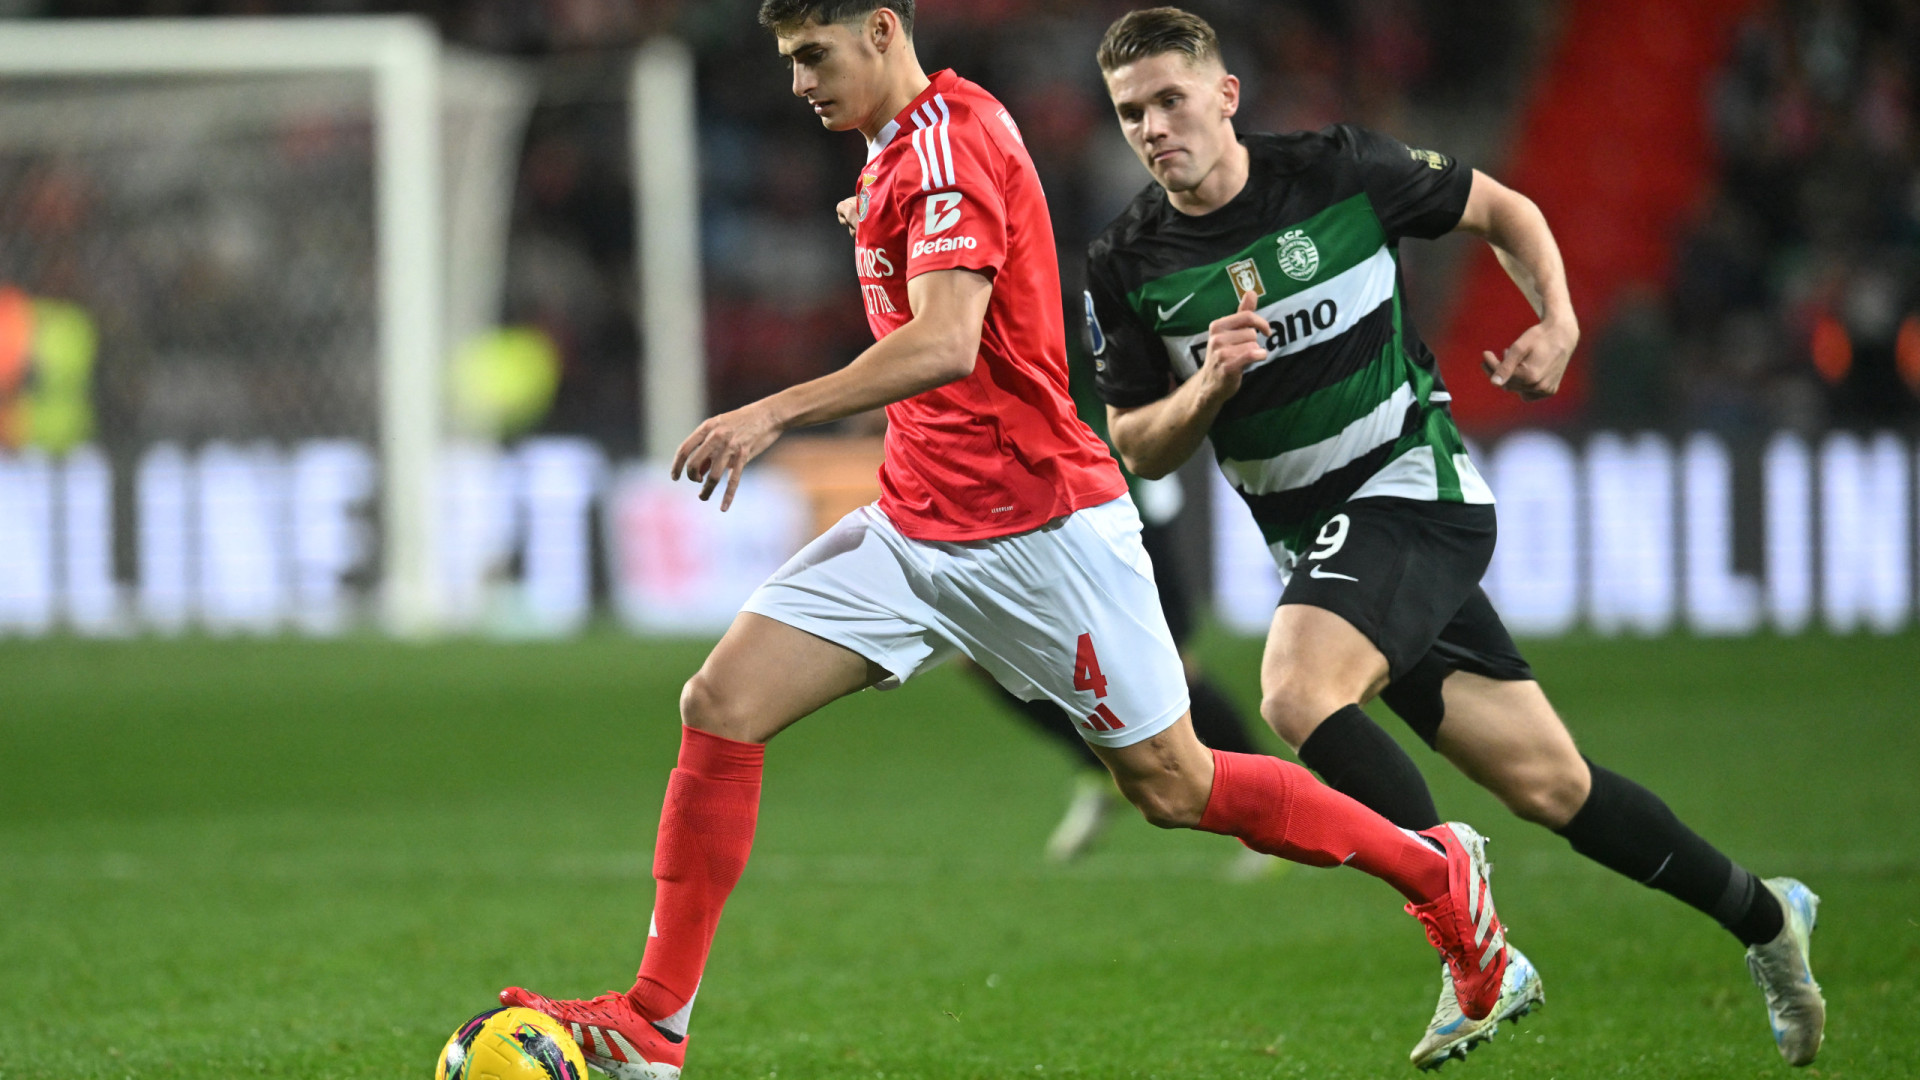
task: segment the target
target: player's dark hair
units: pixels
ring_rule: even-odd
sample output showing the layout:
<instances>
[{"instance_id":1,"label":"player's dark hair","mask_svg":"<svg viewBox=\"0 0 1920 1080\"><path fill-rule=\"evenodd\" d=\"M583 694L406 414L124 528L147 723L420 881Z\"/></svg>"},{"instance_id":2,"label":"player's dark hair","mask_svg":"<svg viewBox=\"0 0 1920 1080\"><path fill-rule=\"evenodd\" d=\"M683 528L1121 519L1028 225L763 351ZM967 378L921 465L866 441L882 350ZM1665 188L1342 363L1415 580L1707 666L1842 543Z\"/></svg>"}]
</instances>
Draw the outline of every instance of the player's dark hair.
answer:
<instances>
[{"instance_id":1,"label":"player's dark hair","mask_svg":"<svg viewBox=\"0 0 1920 1080\"><path fill-rule=\"evenodd\" d=\"M894 11L899 18L904 32L910 37L913 31L914 17L914 0L763 0L758 17L760 24L776 33L799 29L811 22L827 25L853 21L883 7Z\"/></svg>"},{"instance_id":2,"label":"player's dark hair","mask_svg":"<svg viewBox=\"0 0 1920 1080\"><path fill-rule=\"evenodd\" d=\"M1213 28L1199 16L1175 7L1155 7L1131 12L1116 20L1107 30L1097 50L1097 61L1104 74L1133 62L1171 52L1183 53L1192 65L1221 58L1219 40Z\"/></svg>"}]
</instances>

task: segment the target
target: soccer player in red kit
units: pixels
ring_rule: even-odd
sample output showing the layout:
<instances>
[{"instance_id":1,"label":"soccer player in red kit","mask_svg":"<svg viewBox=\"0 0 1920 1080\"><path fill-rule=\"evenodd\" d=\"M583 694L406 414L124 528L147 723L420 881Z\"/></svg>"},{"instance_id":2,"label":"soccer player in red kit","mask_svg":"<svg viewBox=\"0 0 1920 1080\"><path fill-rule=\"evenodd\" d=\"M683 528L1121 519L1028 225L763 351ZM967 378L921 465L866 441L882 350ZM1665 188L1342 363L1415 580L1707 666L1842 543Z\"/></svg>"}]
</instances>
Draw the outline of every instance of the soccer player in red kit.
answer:
<instances>
[{"instance_id":1,"label":"soccer player in red kit","mask_svg":"<svg viewBox=\"0 0 1920 1080\"><path fill-rule=\"evenodd\" d=\"M1070 399L1054 242L1043 193L1014 121L989 93L946 70L927 77L912 48L913 0L766 0L759 15L793 65L793 88L830 130L860 130L870 144L855 203L857 272L876 343L843 369L704 422L681 446L672 466L730 505L743 468L787 430L886 406L889 423L879 502L854 512L798 553L754 594L681 696L682 745L666 791L655 851L656 894L647 945L633 988L587 1000L553 1000L516 987L501 992L502 1003L540 1009L569 1028L592 1064L623 1080L673 1080L685 1061L687 1023L721 911L748 860L757 814L765 742L830 701L869 687L886 688L961 652L1019 696L1049 699L1070 713L1128 798L1153 824L1233 835L1255 850L1322 867L1350 864L1395 886L1453 972L1463 1012L1484 1017L1497 997L1508 954L1492 908L1481 838L1462 824L1405 832L1295 765L1272 757L1208 751L1192 733L1183 667L1162 615L1125 480L1098 437L1079 420Z\"/></svg>"}]
</instances>

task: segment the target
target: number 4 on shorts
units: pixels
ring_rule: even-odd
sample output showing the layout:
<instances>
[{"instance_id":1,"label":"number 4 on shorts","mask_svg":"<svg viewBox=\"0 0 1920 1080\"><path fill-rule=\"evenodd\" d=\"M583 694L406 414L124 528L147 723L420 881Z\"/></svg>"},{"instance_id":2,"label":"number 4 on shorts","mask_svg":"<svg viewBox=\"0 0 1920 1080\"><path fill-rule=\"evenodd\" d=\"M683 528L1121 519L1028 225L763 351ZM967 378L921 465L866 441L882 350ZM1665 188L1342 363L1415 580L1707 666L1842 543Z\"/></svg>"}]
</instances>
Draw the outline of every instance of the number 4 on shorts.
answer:
<instances>
[{"instance_id":1,"label":"number 4 on shorts","mask_svg":"<svg viewBox=\"0 0 1920 1080\"><path fill-rule=\"evenodd\" d=\"M1102 673L1090 633L1083 633L1078 637L1074 676L1074 688L1079 691L1092 691L1096 698L1104 698L1107 692L1107 679ZM1125 726L1102 701L1082 722L1082 726L1095 731L1117 730Z\"/></svg>"},{"instance_id":2,"label":"number 4 on shorts","mask_svg":"<svg viewBox=\"0 0 1920 1080\"><path fill-rule=\"evenodd\" d=\"M1092 690L1096 698L1105 698L1107 691L1107 680L1102 673L1090 633L1083 633L1078 637L1074 675L1074 689L1078 691Z\"/></svg>"}]
</instances>

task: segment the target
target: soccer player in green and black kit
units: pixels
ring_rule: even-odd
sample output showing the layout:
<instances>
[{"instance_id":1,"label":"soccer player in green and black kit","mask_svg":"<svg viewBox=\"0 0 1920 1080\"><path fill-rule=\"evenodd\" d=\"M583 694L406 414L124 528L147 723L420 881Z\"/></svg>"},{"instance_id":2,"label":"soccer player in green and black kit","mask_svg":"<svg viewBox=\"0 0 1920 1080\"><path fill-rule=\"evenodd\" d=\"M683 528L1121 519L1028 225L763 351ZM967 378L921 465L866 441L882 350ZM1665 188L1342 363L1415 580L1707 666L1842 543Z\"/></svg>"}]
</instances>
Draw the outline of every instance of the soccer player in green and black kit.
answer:
<instances>
[{"instance_id":1,"label":"soccer player in green and black kit","mask_svg":"<svg viewBox=\"0 0 1920 1080\"><path fill-rule=\"evenodd\" d=\"M1485 366L1494 383L1532 399L1553 393L1579 336L1557 247L1543 217L1531 201L1448 157L1344 124L1315 133L1235 136L1239 82L1223 68L1213 29L1186 11L1161 7L1127 14L1109 28L1097 55L1125 137L1155 179L1089 247L1086 300L1089 338L1113 443L1135 474L1164 476L1210 438L1223 473L1244 498L1287 581L1262 665L1262 716L1327 782L1407 829L1427 828L1441 820L1416 765L1360 708L1379 695L1429 744L1518 814L1564 835L1578 852L1708 913L1748 946L1748 968L1765 993L1776 1045L1791 1064L1808 1064L1820 1046L1826 1008L1806 962L1817 897L1792 878L1761 881L1688 829L1655 794L1581 756L1478 583L1495 547L1494 497L1467 455L1433 356L1405 318L1397 260L1399 240L1465 230L1488 241L1541 320ZM1463 1020L1444 987L1439 1011L1412 1055L1415 1064L1433 1068L1490 1037L1496 1023L1539 1002L1539 982L1515 951L1500 1006L1480 1023Z\"/></svg>"}]
</instances>

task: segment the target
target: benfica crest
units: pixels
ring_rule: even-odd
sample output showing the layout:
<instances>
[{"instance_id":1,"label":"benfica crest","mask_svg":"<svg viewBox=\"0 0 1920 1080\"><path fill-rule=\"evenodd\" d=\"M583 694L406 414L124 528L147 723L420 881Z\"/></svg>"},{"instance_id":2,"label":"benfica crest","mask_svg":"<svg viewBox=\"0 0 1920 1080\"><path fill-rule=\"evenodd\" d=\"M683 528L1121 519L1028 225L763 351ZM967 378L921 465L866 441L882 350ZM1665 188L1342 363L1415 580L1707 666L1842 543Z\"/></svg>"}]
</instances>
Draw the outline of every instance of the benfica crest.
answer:
<instances>
[{"instance_id":1,"label":"benfica crest","mask_svg":"<svg viewBox=\"0 0 1920 1080\"><path fill-rule=\"evenodd\" d=\"M856 223L864 221L869 209L871 192L871 185L877 181L877 174L869 173L861 175L855 217Z\"/></svg>"}]
</instances>

